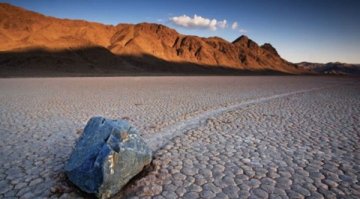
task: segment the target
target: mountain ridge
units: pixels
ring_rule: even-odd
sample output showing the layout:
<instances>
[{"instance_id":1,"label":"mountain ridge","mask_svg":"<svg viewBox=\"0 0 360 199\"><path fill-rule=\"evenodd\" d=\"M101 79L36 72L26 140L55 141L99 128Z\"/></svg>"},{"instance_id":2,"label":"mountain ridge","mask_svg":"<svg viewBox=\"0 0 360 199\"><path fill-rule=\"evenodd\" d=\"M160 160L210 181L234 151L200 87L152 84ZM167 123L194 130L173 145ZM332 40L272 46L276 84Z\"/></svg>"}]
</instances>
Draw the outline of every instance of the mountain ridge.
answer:
<instances>
[{"instance_id":1,"label":"mountain ridge","mask_svg":"<svg viewBox=\"0 0 360 199\"><path fill-rule=\"evenodd\" d=\"M132 24L120 23L116 25L107 25L95 22L90 22L83 20L61 19L44 15L8 4L0 3L0 66L8 66L15 65L15 62L26 67L36 67L36 61L28 56L22 60L21 56L16 59L15 53L31 52L32 58L37 57L37 63L41 63L43 54L37 56L32 49L42 49L49 52L72 51L78 53L77 49L105 49L100 54L104 52L111 53L117 59L123 57L132 57L137 60L121 60L116 64L125 65L133 65L141 70L145 67L144 64L153 65L149 59L139 60L143 57L152 57L158 61L161 60L167 63L183 63L206 66L207 69L220 68L251 71L274 71L293 74L299 74L305 72L296 65L281 58L274 47L267 43L261 46L246 36L241 36L231 43L219 37L203 37L179 34L176 30L160 24L146 23ZM82 61L75 58L88 60L87 64L91 66L91 57L73 56L74 62L84 63ZM54 62L51 67L62 67ZM53 57L61 62L61 57ZM101 68L101 63L97 63L97 68ZM151 73L152 68L147 67Z\"/></svg>"},{"instance_id":2,"label":"mountain ridge","mask_svg":"<svg viewBox=\"0 0 360 199\"><path fill-rule=\"evenodd\" d=\"M310 72L320 74L341 75L352 75L359 76L360 74L360 64L353 64L338 62L319 63L307 62L299 62L301 63L297 63L298 67L304 70L306 70Z\"/></svg>"}]
</instances>

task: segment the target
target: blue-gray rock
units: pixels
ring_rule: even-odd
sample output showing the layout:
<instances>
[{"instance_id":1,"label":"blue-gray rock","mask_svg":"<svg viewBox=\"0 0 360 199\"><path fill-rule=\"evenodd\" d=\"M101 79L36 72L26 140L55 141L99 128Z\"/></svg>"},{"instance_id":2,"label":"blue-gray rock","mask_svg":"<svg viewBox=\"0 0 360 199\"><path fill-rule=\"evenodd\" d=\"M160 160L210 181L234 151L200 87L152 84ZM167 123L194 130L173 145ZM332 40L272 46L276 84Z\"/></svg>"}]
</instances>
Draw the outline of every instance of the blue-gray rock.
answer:
<instances>
[{"instance_id":1,"label":"blue-gray rock","mask_svg":"<svg viewBox=\"0 0 360 199\"><path fill-rule=\"evenodd\" d=\"M119 192L122 187L132 178L141 171L146 165L150 164L152 157L152 151L137 133L135 128L131 127L126 120L113 120L100 117L93 117L88 122L83 133L77 142L74 150L65 166L65 171L70 181L72 182L82 190L88 193L93 193L99 198L108 198Z\"/></svg>"}]
</instances>

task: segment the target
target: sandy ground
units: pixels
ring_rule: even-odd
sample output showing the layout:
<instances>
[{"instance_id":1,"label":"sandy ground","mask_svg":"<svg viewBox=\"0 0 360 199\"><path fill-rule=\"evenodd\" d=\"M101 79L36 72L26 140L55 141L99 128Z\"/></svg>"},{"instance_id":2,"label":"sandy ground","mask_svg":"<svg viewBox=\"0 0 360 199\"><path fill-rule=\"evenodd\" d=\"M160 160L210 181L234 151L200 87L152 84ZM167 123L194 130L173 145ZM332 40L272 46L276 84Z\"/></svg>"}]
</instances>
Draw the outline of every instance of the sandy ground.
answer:
<instances>
[{"instance_id":1,"label":"sandy ground","mask_svg":"<svg viewBox=\"0 0 360 199\"><path fill-rule=\"evenodd\" d=\"M142 178L130 184L119 197L194 198L305 198L360 198L360 120L360 85L358 79L327 77L253 77L122 77L100 78L56 78L0 79L0 198L8 198L60 197L65 198L88 197L67 184L62 173L64 165L79 134L77 130L83 128L89 118L95 115L100 115L112 118L125 118L137 127L144 138L155 151L154 169Z\"/></svg>"}]
</instances>

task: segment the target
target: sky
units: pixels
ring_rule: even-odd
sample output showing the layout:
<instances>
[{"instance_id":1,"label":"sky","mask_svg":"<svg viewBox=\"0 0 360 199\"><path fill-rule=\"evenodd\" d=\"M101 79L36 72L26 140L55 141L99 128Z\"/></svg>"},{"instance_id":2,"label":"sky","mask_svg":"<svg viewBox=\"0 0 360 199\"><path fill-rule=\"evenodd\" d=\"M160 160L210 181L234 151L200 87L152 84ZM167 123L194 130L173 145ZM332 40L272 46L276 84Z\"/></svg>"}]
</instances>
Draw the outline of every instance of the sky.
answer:
<instances>
[{"instance_id":1,"label":"sky","mask_svg":"<svg viewBox=\"0 0 360 199\"><path fill-rule=\"evenodd\" d=\"M287 60L293 62L309 61L314 62L332 62L337 61L351 63L360 63L360 0L228 0L215 0L211 1L195 0L123 0L119 1L111 0L14 0L0 1L5 2L47 15L62 18L81 19L115 25L119 23L136 23L145 22L160 23L175 29L182 34L188 34L206 37L213 36L221 37L231 42L242 35L246 35L259 44L270 43L276 48L281 56Z\"/></svg>"}]
</instances>

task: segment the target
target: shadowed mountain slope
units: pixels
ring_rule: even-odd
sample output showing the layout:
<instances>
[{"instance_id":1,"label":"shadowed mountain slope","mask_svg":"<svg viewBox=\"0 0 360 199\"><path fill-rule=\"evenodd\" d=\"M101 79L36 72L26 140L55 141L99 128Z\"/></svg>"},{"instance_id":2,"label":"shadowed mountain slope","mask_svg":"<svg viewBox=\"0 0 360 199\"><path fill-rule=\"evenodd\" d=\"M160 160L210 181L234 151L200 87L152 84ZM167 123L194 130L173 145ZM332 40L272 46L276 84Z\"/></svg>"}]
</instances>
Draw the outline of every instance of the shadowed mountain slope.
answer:
<instances>
[{"instance_id":1,"label":"shadowed mountain slope","mask_svg":"<svg viewBox=\"0 0 360 199\"><path fill-rule=\"evenodd\" d=\"M311 72L321 74L341 75L351 75L360 76L360 64L350 64L338 62L320 63L302 62L297 64L299 68L310 71Z\"/></svg>"},{"instance_id":2,"label":"shadowed mountain slope","mask_svg":"<svg viewBox=\"0 0 360 199\"><path fill-rule=\"evenodd\" d=\"M260 45L245 36L241 36L232 43L217 37L205 38L180 34L176 31L163 25L146 23L136 24L119 24L115 26L79 20L60 19L43 15L4 3L0 3L0 72L11 76L11 70L22 71L45 71L58 73L70 70L79 73L135 73L139 71L145 72L179 72L188 73L197 72L216 72L226 70L233 72L237 70L250 71L275 71L283 73L298 74L304 72L295 65L281 58L274 47L269 44Z\"/></svg>"}]
</instances>

